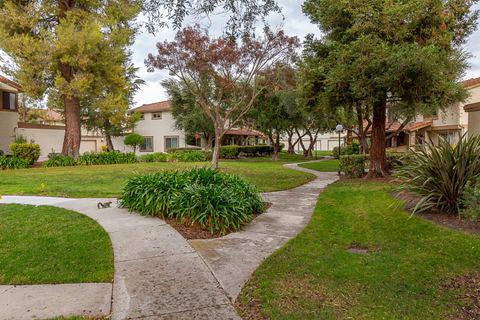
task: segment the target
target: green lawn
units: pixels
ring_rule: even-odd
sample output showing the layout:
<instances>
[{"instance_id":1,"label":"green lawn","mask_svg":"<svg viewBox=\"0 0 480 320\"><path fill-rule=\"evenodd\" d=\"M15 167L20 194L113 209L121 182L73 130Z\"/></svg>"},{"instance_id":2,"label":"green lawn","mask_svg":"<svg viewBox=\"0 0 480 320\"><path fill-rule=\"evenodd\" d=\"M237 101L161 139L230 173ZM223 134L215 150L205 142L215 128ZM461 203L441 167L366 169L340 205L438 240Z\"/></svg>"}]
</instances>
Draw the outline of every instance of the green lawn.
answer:
<instances>
[{"instance_id":1,"label":"green lawn","mask_svg":"<svg viewBox=\"0 0 480 320\"><path fill-rule=\"evenodd\" d=\"M75 212L48 206L32 206L8 204L2 204L0 208L0 284L34 284L59 283L110 282L113 278L113 254L110 240L107 234L94 220Z\"/></svg>"},{"instance_id":2,"label":"green lawn","mask_svg":"<svg viewBox=\"0 0 480 320\"><path fill-rule=\"evenodd\" d=\"M331 156L333 155L332 151L322 151L318 150L313 153L316 154L318 156Z\"/></svg>"},{"instance_id":3,"label":"green lawn","mask_svg":"<svg viewBox=\"0 0 480 320\"><path fill-rule=\"evenodd\" d=\"M0 194L61 196L70 197L113 197L118 196L127 178L136 173L145 173L168 169L185 169L197 166L207 166L209 163L138 163L134 164L105 165L101 166L85 166L50 168L39 168L16 170L8 170L0 171ZM269 192L293 188L309 181L315 177L310 174L297 171L283 167L286 162L304 161L301 156L282 155L282 159L278 161L273 161L268 158L260 158L230 161L221 161L220 168L225 171L243 176L258 187L260 191Z\"/></svg>"},{"instance_id":4,"label":"green lawn","mask_svg":"<svg viewBox=\"0 0 480 320\"><path fill-rule=\"evenodd\" d=\"M337 159L328 159L326 160L322 160L318 162L314 162L301 164L298 166L302 167L319 171L324 172L337 172L339 168L339 160Z\"/></svg>"},{"instance_id":5,"label":"green lawn","mask_svg":"<svg viewBox=\"0 0 480 320\"><path fill-rule=\"evenodd\" d=\"M329 186L320 197L311 221L303 232L274 254L265 260L242 291L239 301L241 307L259 305L265 318L278 319L459 319L458 309L476 303L478 313L478 291L480 259L480 238L475 236L449 230L417 217L409 218L409 214L403 211L401 202L390 196L391 185L381 183L342 181ZM463 283L470 287L469 293L460 297L465 289L452 289L451 280L461 276L473 277ZM351 245L370 248L369 254L357 254L346 251Z\"/></svg>"}]
</instances>

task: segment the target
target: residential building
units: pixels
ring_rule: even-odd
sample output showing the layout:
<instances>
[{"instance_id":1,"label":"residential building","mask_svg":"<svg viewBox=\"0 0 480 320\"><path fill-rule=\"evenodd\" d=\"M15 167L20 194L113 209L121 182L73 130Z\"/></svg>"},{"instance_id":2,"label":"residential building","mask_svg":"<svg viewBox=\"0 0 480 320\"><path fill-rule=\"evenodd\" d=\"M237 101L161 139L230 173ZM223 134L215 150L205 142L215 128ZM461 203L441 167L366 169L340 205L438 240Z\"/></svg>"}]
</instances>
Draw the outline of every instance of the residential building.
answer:
<instances>
[{"instance_id":1,"label":"residential building","mask_svg":"<svg viewBox=\"0 0 480 320\"><path fill-rule=\"evenodd\" d=\"M468 114L468 137L476 135L480 135L480 78L470 79L470 89L471 95L464 107L464 111Z\"/></svg>"},{"instance_id":2,"label":"residential building","mask_svg":"<svg viewBox=\"0 0 480 320\"><path fill-rule=\"evenodd\" d=\"M156 152L165 152L169 149L173 148L186 147L185 134L183 130L180 130L175 127L175 121L172 114L170 101L163 101L149 104L145 104L132 110L140 113L141 117L133 131L144 137L145 141L144 145L140 147L136 152L140 154ZM114 148L123 151L131 151L131 148L123 144L123 137L118 137L113 140Z\"/></svg>"},{"instance_id":3,"label":"residential building","mask_svg":"<svg viewBox=\"0 0 480 320\"><path fill-rule=\"evenodd\" d=\"M22 90L21 85L2 76L0 76L0 150L6 154L9 154L9 146L14 138L19 117L18 112L18 95Z\"/></svg>"},{"instance_id":4,"label":"residential building","mask_svg":"<svg viewBox=\"0 0 480 320\"><path fill-rule=\"evenodd\" d=\"M444 109L439 108L434 116L430 116L418 115L414 120L401 129L401 124L398 122L387 122L386 127L387 143L387 147L394 151L405 151L414 146L423 144L425 142L437 144L440 137L446 140L453 145L457 143L462 135L464 135L469 129L470 123L474 123L474 119L469 120L468 107L466 111L464 106L480 102L480 78L476 78L463 81L462 83L469 93L469 97L466 102L453 104Z\"/></svg>"}]
</instances>

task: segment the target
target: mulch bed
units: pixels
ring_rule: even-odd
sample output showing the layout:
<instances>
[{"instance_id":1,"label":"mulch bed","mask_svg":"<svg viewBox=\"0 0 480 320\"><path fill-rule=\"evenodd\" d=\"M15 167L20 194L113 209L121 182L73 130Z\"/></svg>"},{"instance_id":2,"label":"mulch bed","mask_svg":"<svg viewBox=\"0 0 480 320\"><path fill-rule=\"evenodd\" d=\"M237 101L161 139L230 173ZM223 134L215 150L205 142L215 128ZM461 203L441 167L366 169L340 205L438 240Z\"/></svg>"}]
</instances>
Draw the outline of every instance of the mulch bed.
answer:
<instances>
[{"instance_id":1,"label":"mulch bed","mask_svg":"<svg viewBox=\"0 0 480 320\"><path fill-rule=\"evenodd\" d=\"M418 216L431 221L435 223L451 229L462 231L478 235L480 235L480 222L474 221L460 217L457 215L446 213L436 209L431 209L433 210L416 214ZM393 196L398 199L403 200L405 204L404 207L406 211L412 212L418 202L420 198L416 195L412 193L406 191L402 191L393 193Z\"/></svg>"},{"instance_id":2,"label":"mulch bed","mask_svg":"<svg viewBox=\"0 0 480 320\"><path fill-rule=\"evenodd\" d=\"M183 236L186 240L207 239L212 239L221 237L226 235L232 232L232 230L222 235L218 233L213 233L213 234L209 231L201 228L198 224L186 224L180 223L174 218L162 218L167 223ZM271 207L271 203L265 202L265 211ZM256 217L262 213L258 214L255 214L252 220Z\"/></svg>"},{"instance_id":3,"label":"mulch bed","mask_svg":"<svg viewBox=\"0 0 480 320\"><path fill-rule=\"evenodd\" d=\"M461 307L457 307L455 311L454 319L459 320L476 320L480 319L480 274L476 273L453 277L442 286L448 290L452 290L456 293L454 295L457 301L461 301Z\"/></svg>"}]
</instances>

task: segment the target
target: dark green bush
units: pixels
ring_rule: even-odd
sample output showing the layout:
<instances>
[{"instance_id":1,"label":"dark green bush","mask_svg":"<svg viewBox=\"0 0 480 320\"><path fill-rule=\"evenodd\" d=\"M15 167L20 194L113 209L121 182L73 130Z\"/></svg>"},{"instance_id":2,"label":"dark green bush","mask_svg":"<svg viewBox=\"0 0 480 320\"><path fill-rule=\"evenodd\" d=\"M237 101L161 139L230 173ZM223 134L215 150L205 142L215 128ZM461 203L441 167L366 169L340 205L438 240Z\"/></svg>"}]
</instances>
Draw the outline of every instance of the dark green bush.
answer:
<instances>
[{"instance_id":1,"label":"dark green bush","mask_svg":"<svg viewBox=\"0 0 480 320\"><path fill-rule=\"evenodd\" d=\"M13 143L9 145L12 152L13 157L17 157L25 160L31 165L36 161L37 161L40 156L40 147L38 144L28 143Z\"/></svg>"},{"instance_id":2,"label":"dark green bush","mask_svg":"<svg viewBox=\"0 0 480 320\"><path fill-rule=\"evenodd\" d=\"M480 221L480 177L469 180L465 186L463 196L462 202L463 208L461 211L461 215L474 221Z\"/></svg>"},{"instance_id":3,"label":"dark green bush","mask_svg":"<svg viewBox=\"0 0 480 320\"><path fill-rule=\"evenodd\" d=\"M436 208L448 213L459 213L462 207L462 199L464 195L464 188L469 181L480 175L480 136L469 137L468 140L464 135L456 146L451 146L445 139L440 139L438 146L435 146L428 143L418 149L411 152L407 161L396 171L396 175L402 184L400 189L405 189L419 194L422 198L415 207L414 212L419 212Z\"/></svg>"},{"instance_id":4,"label":"dark green bush","mask_svg":"<svg viewBox=\"0 0 480 320\"><path fill-rule=\"evenodd\" d=\"M340 150L338 146L337 146L333 148L332 153L333 157L337 159L339 158L339 150L341 151L341 155L351 155L360 154L360 146L358 143L354 142L353 141L350 145L342 146L341 145Z\"/></svg>"},{"instance_id":5,"label":"dark green bush","mask_svg":"<svg viewBox=\"0 0 480 320\"><path fill-rule=\"evenodd\" d=\"M19 169L28 168L30 165L28 161L27 160L12 156L0 156L0 169L4 170L7 169Z\"/></svg>"},{"instance_id":6,"label":"dark green bush","mask_svg":"<svg viewBox=\"0 0 480 320\"><path fill-rule=\"evenodd\" d=\"M230 145L226 146L221 146L220 149L220 158L229 159L236 158L238 157L240 153L239 146L235 145Z\"/></svg>"},{"instance_id":7,"label":"dark green bush","mask_svg":"<svg viewBox=\"0 0 480 320\"><path fill-rule=\"evenodd\" d=\"M49 159L43 163L44 168L45 167L58 167L75 166L76 162L72 157L66 156L62 154L57 154L59 155L55 155L49 156Z\"/></svg>"},{"instance_id":8,"label":"dark green bush","mask_svg":"<svg viewBox=\"0 0 480 320\"><path fill-rule=\"evenodd\" d=\"M136 133L131 133L124 137L124 144L132 147L135 153L137 147L138 147L144 144L145 141L144 137Z\"/></svg>"},{"instance_id":9,"label":"dark green bush","mask_svg":"<svg viewBox=\"0 0 480 320\"><path fill-rule=\"evenodd\" d=\"M141 162L166 162L167 160L168 155L166 153L162 153L158 152L159 153L155 153L145 154L138 157L138 161Z\"/></svg>"},{"instance_id":10,"label":"dark green bush","mask_svg":"<svg viewBox=\"0 0 480 320\"><path fill-rule=\"evenodd\" d=\"M339 163L339 169L346 177L351 178L359 178L365 176L365 169L366 161L370 158L366 155L341 155Z\"/></svg>"},{"instance_id":11,"label":"dark green bush","mask_svg":"<svg viewBox=\"0 0 480 320\"><path fill-rule=\"evenodd\" d=\"M171 153L181 151L179 152L186 151L200 151L202 150L201 147L197 147L193 146L191 147L175 148L171 148L167 150L167 153Z\"/></svg>"},{"instance_id":12,"label":"dark green bush","mask_svg":"<svg viewBox=\"0 0 480 320\"><path fill-rule=\"evenodd\" d=\"M250 221L255 213L261 213L264 209L264 205L255 187L239 177L206 168L196 168L188 171L166 171L132 177L127 183L123 190L120 202L122 206L137 211L142 214L176 218L179 222L189 224L196 224L212 233L218 233L223 234L231 230L238 230L241 226Z\"/></svg>"},{"instance_id":13,"label":"dark green bush","mask_svg":"<svg viewBox=\"0 0 480 320\"><path fill-rule=\"evenodd\" d=\"M209 157L209 152L205 152L200 150L191 151L193 150L185 150L181 151L178 151L171 153L168 154L167 160L171 162L200 162L207 161Z\"/></svg>"},{"instance_id":14,"label":"dark green bush","mask_svg":"<svg viewBox=\"0 0 480 320\"><path fill-rule=\"evenodd\" d=\"M111 152L89 153L85 153L78 158L77 164L82 165L97 165L116 164L133 163L137 162L137 158L135 154L131 152L129 153L123 153L116 151Z\"/></svg>"}]
</instances>

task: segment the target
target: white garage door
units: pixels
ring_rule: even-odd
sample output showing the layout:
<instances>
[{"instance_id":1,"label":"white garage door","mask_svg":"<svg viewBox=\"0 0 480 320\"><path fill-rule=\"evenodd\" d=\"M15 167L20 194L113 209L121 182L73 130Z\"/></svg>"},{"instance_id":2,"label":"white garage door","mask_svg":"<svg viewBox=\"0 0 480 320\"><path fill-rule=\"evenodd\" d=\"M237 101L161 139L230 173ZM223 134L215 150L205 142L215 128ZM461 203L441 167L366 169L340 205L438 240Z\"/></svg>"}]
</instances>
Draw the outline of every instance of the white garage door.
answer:
<instances>
[{"instance_id":1,"label":"white garage door","mask_svg":"<svg viewBox=\"0 0 480 320\"><path fill-rule=\"evenodd\" d=\"M96 140L81 140L80 149L80 154L82 154L86 152L96 152L97 150L97 144Z\"/></svg>"},{"instance_id":2,"label":"white garage door","mask_svg":"<svg viewBox=\"0 0 480 320\"><path fill-rule=\"evenodd\" d=\"M339 143L338 144L338 140L328 140L328 150L331 150L329 151L333 150L334 147L338 147Z\"/></svg>"}]
</instances>

